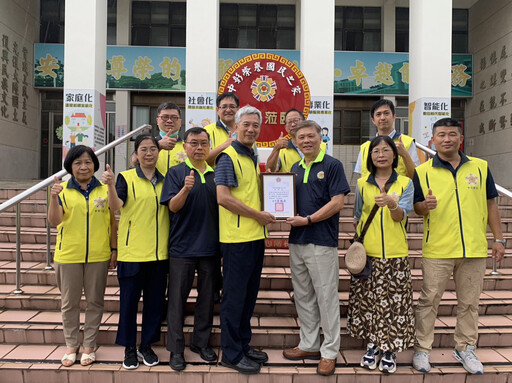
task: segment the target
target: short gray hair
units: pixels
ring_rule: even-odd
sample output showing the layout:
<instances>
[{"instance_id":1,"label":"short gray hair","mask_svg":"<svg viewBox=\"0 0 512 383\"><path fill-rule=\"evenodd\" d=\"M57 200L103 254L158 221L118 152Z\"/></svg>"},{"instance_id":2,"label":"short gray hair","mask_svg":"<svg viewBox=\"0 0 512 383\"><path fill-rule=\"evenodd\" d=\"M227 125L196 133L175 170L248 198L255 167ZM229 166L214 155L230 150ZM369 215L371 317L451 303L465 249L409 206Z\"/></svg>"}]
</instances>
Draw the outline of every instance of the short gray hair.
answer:
<instances>
[{"instance_id":1,"label":"short gray hair","mask_svg":"<svg viewBox=\"0 0 512 383\"><path fill-rule=\"evenodd\" d=\"M258 116L260 125L262 122L262 115L260 111L256 108L252 106L248 105L246 105L238 110L235 116L235 123L239 125L241 121L244 116L253 114Z\"/></svg>"},{"instance_id":2,"label":"short gray hair","mask_svg":"<svg viewBox=\"0 0 512 383\"><path fill-rule=\"evenodd\" d=\"M304 120L300 122L299 123L293 132L294 137L296 137L299 130L304 129L302 128L314 127L317 132L319 136L322 136L321 129L320 125L314 121L310 120Z\"/></svg>"}]
</instances>

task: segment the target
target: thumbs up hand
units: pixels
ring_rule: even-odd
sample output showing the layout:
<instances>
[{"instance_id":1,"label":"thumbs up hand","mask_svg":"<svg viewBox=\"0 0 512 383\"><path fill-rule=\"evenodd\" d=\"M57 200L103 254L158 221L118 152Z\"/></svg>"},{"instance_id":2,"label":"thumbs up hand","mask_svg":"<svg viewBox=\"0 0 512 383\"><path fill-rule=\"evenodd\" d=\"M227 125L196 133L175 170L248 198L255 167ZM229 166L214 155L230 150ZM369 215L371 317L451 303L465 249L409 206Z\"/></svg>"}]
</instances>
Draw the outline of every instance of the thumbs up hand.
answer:
<instances>
[{"instance_id":1,"label":"thumbs up hand","mask_svg":"<svg viewBox=\"0 0 512 383\"><path fill-rule=\"evenodd\" d=\"M393 201L391 197L390 198L382 187L381 190L381 194L376 196L375 197L375 203L380 207L382 207L387 206L390 200Z\"/></svg>"},{"instance_id":2,"label":"thumbs up hand","mask_svg":"<svg viewBox=\"0 0 512 383\"><path fill-rule=\"evenodd\" d=\"M111 169L109 164L106 164L106 169L104 173L102 175L102 182L107 185L114 185L114 178L115 178L114 174Z\"/></svg>"},{"instance_id":3,"label":"thumbs up hand","mask_svg":"<svg viewBox=\"0 0 512 383\"><path fill-rule=\"evenodd\" d=\"M430 190L429 188L428 193L425 199L425 204L428 209L431 210L435 209L437 206L437 199L433 193L431 188Z\"/></svg>"},{"instance_id":4,"label":"thumbs up hand","mask_svg":"<svg viewBox=\"0 0 512 383\"><path fill-rule=\"evenodd\" d=\"M287 147L289 142L288 138L284 137L284 135L282 131L281 131L280 135L275 146L274 145L274 149L278 150L283 149Z\"/></svg>"},{"instance_id":5,"label":"thumbs up hand","mask_svg":"<svg viewBox=\"0 0 512 383\"><path fill-rule=\"evenodd\" d=\"M57 198L57 197L63 189L63 187L60 183L59 179L55 176L54 177L54 182L55 182L51 189L50 194L52 198Z\"/></svg>"},{"instance_id":6,"label":"thumbs up hand","mask_svg":"<svg viewBox=\"0 0 512 383\"><path fill-rule=\"evenodd\" d=\"M191 170L189 175L185 177L184 188L186 191L190 191L193 187L195 182L194 170Z\"/></svg>"},{"instance_id":7,"label":"thumbs up hand","mask_svg":"<svg viewBox=\"0 0 512 383\"><path fill-rule=\"evenodd\" d=\"M400 134L398 141L395 141L395 145L397 149L399 156L404 157L408 155L408 153L402 141L402 137Z\"/></svg>"}]
</instances>

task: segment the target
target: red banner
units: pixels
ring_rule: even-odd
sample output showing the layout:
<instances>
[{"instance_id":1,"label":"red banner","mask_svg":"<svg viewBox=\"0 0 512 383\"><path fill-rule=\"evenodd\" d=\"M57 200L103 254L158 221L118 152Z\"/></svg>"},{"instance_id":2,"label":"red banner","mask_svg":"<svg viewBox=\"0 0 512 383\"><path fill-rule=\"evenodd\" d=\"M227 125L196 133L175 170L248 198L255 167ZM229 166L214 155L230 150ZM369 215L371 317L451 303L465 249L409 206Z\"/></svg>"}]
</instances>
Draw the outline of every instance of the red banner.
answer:
<instances>
[{"instance_id":1,"label":"red banner","mask_svg":"<svg viewBox=\"0 0 512 383\"><path fill-rule=\"evenodd\" d=\"M286 135L284 115L287 110L294 108L302 111L306 119L310 109L310 93L308 84L303 74L295 64L282 56L270 53L258 53L244 57L233 64L227 71L221 80L218 92L219 95L225 92L233 92L240 98L240 106L250 105L259 109L262 113L262 129L258 141L258 147L273 147L282 131Z\"/></svg>"}]
</instances>

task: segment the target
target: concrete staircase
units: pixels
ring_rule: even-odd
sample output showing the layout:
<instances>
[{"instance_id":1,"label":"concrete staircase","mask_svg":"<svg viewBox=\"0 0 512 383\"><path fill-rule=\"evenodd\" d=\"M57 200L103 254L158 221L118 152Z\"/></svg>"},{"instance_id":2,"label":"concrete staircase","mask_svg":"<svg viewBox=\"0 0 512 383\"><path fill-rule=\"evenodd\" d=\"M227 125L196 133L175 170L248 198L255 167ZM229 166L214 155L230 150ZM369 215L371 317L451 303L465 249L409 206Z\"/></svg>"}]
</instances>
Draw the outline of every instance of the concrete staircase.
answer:
<instances>
[{"instance_id":1,"label":"concrete staircase","mask_svg":"<svg viewBox=\"0 0 512 383\"><path fill-rule=\"evenodd\" d=\"M327 378L316 376L316 363L291 362L281 356L282 349L296 345L299 340L299 328L292 296L287 244L289 228L285 223L271 224L260 291L253 320L253 346L263 349L269 353L270 359L259 375L247 377L213 363L205 363L187 348L185 356L188 364L185 372L177 373L168 367L169 353L165 350L166 326L162 325L162 337L155 349L160 358L160 365L150 368L142 365L135 371L126 371L122 369L123 348L114 344L119 314L118 284L115 271L109 272L106 293L105 310L98 338L97 362L88 368L77 364L70 368L61 367L60 360L65 350L60 315L60 294L55 284L55 272L45 270L46 238L46 194L40 191L21 204L21 281L23 294L15 294L15 210L0 213L0 382L128 382L165 382L301 382L305 381L374 382L512 382L512 251L507 249L507 255L501 263L498 275L491 275L492 259L488 260L480 309L480 335L477 353L485 366L486 374L480 377L467 375L452 355L456 308L454 285L450 283L440 305L439 317L436 323L434 349L431 360L435 368L428 374L419 374L411 368L412 351L408 350L398 356L399 368L395 374L388 376L360 368L359 363L363 350L363 343L347 335L346 328L349 276L344 267L343 256L353 234L352 217L353 195L348 196L340 221L339 249L340 265L339 293L342 318L342 341L335 375ZM412 267L414 296L417 300L422 281L421 259L422 219L412 216L409 223L410 262ZM512 201L500 197L499 205L508 249L512 248ZM211 342L220 355L219 307L215 307L214 331ZM1 203L22 190L6 189L0 191ZM193 317L187 316L185 326L187 341L191 337ZM188 312L192 314L197 292L193 290L188 306ZM52 243L55 243L55 230L52 228Z\"/></svg>"}]
</instances>

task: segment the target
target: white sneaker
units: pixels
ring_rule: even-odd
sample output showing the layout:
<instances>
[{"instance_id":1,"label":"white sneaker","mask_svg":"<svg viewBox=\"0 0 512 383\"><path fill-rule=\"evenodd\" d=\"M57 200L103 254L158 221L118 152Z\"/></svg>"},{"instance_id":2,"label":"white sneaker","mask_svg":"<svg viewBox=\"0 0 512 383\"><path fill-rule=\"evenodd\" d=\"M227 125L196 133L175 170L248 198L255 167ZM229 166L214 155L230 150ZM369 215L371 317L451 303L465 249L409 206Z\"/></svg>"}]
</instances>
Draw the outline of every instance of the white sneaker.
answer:
<instances>
[{"instance_id":1,"label":"white sneaker","mask_svg":"<svg viewBox=\"0 0 512 383\"><path fill-rule=\"evenodd\" d=\"M418 351L414 353L412 362L413 368L421 372L427 373L429 372L431 368L430 361L430 357L429 353L423 352L418 352Z\"/></svg>"},{"instance_id":2,"label":"white sneaker","mask_svg":"<svg viewBox=\"0 0 512 383\"><path fill-rule=\"evenodd\" d=\"M454 350L453 355L457 360L461 362L463 366L469 373L473 374L480 375L484 373L484 369L482 364L474 352L475 348L474 346L467 346L465 351L460 351Z\"/></svg>"},{"instance_id":3,"label":"white sneaker","mask_svg":"<svg viewBox=\"0 0 512 383\"><path fill-rule=\"evenodd\" d=\"M387 351L385 352L384 352L379 364L379 370L386 373L394 373L396 370L396 354L388 351Z\"/></svg>"},{"instance_id":4,"label":"white sneaker","mask_svg":"<svg viewBox=\"0 0 512 383\"><path fill-rule=\"evenodd\" d=\"M381 354L380 349L379 351L378 347L371 343L370 342L367 346L367 350L365 354L362 358L360 364L360 366L368 369L373 370L376 368L380 358Z\"/></svg>"}]
</instances>

